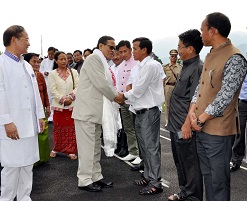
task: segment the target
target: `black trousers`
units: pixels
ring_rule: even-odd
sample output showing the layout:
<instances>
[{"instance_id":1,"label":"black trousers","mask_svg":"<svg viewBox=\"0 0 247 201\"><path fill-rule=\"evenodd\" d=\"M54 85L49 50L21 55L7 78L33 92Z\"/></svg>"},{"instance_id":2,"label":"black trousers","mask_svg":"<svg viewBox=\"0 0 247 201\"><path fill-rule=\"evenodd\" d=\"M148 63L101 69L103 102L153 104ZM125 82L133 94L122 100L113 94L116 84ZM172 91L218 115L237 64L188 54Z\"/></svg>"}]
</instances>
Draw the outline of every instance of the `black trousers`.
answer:
<instances>
[{"instance_id":1,"label":"black trousers","mask_svg":"<svg viewBox=\"0 0 247 201\"><path fill-rule=\"evenodd\" d=\"M200 166L204 181L205 189L206 201L230 201L230 193L231 189L230 182L231 177L230 176L230 163L232 152L232 142L235 136L234 135L226 136L220 136L208 134L201 131L196 133L196 142L198 157L200 162Z\"/></svg>"},{"instance_id":2,"label":"black trousers","mask_svg":"<svg viewBox=\"0 0 247 201\"><path fill-rule=\"evenodd\" d=\"M238 105L240 121L240 134L237 134L235 138L234 144L232 150L232 157L231 161L234 163L236 163L240 166L245 155L245 138L246 130L247 112L247 102L245 101L240 100Z\"/></svg>"},{"instance_id":3,"label":"black trousers","mask_svg":"<svg viewBox=\"0 0 247 201\"><path fill-rule=\"evenodd\" d=\"M180 191L181 196L184 197L190 198L192 200L203 201L203 181L198 158L196 146L196 142L195 135L190 139L188 140L178 139L177 133L171 132L170 131L171 144L173 156L177 171Z\"/></svg>"},{"instance_id":4,"label":"black trousers","mask_svg":"<svg viewBox=\"0 0 247 201\"><path fill-rule=\"evenodd\" d=\"M120 151L128 153L127 135L126 134L124 131L124 127L122 121L121 108L119 108L120 116L122 125L122 129L119 130L117 136L117 149L119 153Z\"/></svg>"}]
</instances>

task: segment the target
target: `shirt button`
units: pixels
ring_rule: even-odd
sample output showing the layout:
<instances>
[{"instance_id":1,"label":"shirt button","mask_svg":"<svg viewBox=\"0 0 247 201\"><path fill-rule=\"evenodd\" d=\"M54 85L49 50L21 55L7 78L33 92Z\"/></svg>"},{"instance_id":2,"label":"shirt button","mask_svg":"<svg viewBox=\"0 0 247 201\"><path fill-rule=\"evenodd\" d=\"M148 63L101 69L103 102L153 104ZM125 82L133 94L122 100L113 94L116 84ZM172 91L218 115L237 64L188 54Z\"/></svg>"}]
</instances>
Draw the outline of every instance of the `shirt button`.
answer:
<instances>
[{"instance_id":1,"label":"shirt button","mask_svg":"<svg viewBox=\"0 0 247 201\"><path fill-rule=\"evenodd\" d=\"M202 81L202 84L204 84L204 81Z\"/></svg>"},{"instance_id":2,"label":"shirt button","mask_svg":"<svg viewBox=\"0 0 247 201\"><path fill-rule=\"evenodd\" d=\"M200 93L199 96L200 97L201 97Z\"/></svg>"},{"instance_id":3,"label":"shirt button","mask_svg":"<svg viewBox=\"0 0 247 201\"><path fill-rule=\"evenodd\" d=\"M206 71L207 71L206 67L205 70Z\"/></svg>"}]
</instances>

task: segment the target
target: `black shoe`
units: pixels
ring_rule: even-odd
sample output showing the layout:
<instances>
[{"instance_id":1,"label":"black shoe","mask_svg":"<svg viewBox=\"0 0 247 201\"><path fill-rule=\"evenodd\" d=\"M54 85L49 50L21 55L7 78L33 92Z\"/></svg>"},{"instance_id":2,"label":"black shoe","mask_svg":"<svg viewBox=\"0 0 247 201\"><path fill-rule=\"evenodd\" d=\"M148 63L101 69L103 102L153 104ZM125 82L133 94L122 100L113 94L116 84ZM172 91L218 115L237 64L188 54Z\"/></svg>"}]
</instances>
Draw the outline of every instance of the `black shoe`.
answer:
<instances>
[{"instance_id":1,"label":"black shoe","mask_svg":"<svg viewBox=\"0 0 247 201\"><path fill-rule=\"evenodd\" d=\"M233 163L230 167L230 171L233 172L238 170L239 168L240 170L240 165L236 163Z\"/></svg>"},{"instance_id":2,"label":"black shoe","mask_svg":"<svg viewBox=\"0 0 247 201\"><path fill-rule=\"evenodd\" d=\"M98 192L102 190L101 188L102 187L94 183L90 184L84 187L78 187L84 190L86 190L90 192Z\"/></svg>"},{"instance_id":3,"label":"black shoe","mask_svg":"<svg viewBox=\"0 0 247 201\"><path fill-rule=\"evenodd\" d=\"M123 148L118 154L119 157L124 157L128 155L128 151L127 150L123 150Z\"/></svg>"},{"instance_id":4,"label":"black shoe","mask_svg":"<svg viewBox=\"0 0 247 201\"><path fill-rule=\"evenodd\" d=\"M108 188L113 187L113 182L108 181L110 182L108 182L103 179L100 180L93 183L95 183L95 184L101 187L105 187Z\"/></svg>"},{"instance_id":5,"label":"black shoe","mask_svg":"<svg viewBox=\"0 0 247 201\"><path fill-rule=\"evenodd\" d=\"M131 167L131 171L135 171L144 170L144 166L142 165L133 165L135 166Z\"/></svg>"},{"instance_id":6,"label":"black shoe","mask_svg":"<svg viewBox=\"0 0 247 201\"><path fill-rule=\"evenodd\" d=\"M121 150L117 149L113 152L118 155Z\"/></svg>"}]
</instances>

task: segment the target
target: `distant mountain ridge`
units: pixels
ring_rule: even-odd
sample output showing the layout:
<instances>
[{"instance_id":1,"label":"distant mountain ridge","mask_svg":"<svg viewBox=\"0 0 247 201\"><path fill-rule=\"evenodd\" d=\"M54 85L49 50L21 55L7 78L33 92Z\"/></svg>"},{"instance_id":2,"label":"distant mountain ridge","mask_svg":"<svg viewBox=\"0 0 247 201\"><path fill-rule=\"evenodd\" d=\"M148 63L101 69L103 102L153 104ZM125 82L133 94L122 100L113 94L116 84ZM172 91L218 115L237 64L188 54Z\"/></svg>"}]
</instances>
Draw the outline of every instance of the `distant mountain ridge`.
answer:
<instances>
[{"instance_id":1,"label":"distant mountain ridge","mask_svg":"<svg viewBox=\"0 0 247 201\"><path fill-rule=\"evenodd\" d=\"M178 39L177 35L176 37L169 37L162 39L154 41L153 42L153 50L156 55L162 60L163 64L169 63L169 51L172 49L177 49ZM229 37L234 45L240 50L243 55L247 58L247 32L232 32ZM204 60L207 53L209 52L210 48L208 47L203 47L203 48L200 54L201 59Z\"/></svg>"}]
</instances>

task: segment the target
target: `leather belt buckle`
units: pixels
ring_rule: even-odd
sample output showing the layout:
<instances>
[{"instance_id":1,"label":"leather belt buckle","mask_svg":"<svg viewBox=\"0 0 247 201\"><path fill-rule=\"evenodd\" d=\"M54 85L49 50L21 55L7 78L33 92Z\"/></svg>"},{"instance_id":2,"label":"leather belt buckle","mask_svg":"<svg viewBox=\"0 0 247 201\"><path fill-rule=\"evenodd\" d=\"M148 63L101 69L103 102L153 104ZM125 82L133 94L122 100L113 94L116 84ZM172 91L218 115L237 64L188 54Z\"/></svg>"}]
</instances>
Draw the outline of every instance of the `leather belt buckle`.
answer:
<instances>
[{"instance_id":1,"label":"leather belt buckle","mask_svg":"<svg viewBox=\"0 0 247 201\"><path fill-rule=\"evenodd\" d=\"M151 108L146 108L139 110L136 111L136 114L142 114L149 110L156 108L158 107L156 106L155 106Z\"/></svg>"}]
</instances>

